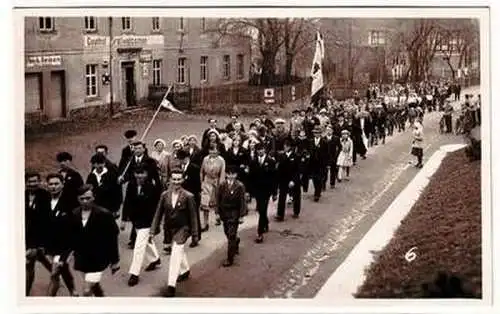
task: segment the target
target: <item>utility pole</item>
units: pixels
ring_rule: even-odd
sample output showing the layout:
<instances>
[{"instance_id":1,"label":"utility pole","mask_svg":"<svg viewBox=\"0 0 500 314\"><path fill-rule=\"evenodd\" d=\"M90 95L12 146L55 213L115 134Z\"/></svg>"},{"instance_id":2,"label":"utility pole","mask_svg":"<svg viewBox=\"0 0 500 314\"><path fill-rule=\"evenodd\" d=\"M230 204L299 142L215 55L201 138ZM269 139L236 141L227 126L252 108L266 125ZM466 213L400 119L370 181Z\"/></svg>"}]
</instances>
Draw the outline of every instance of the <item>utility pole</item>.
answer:
<instances>
[{"instance_id":1,"label":"utility pole","mask_svg":"<svg viewBox=\"0 0 500 314\"><path fill-rule=\"evenodd\" d=\"M113 17L108 17L109 31L109 66L108 64L109 70L109 85L110 97L109 110L110 118L112 118L114 114L113 105L114 100L113 93L113 51L112 47L113 37Z\"/></svg>"}]
</instances>

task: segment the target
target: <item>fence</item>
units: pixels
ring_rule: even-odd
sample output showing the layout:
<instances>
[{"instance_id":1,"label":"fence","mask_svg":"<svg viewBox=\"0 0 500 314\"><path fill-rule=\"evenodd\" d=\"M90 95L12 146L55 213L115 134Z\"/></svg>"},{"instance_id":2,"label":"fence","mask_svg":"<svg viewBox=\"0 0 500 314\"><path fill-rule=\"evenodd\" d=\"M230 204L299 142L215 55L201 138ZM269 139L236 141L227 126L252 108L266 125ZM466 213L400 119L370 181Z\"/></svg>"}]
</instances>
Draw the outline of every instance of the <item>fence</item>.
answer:
<instances>
[{"instance_id":1,"label":"fence","mask_svg":"<svg viewBox=\"0 0 500 314\"><path fill-rule=\"evenodd\" d=\"M246 84L236 84L211 87L190 88L174 86L174 101L180 110L189 110L211 105L226 105L231 106L236 104L243 105L264 104L264 95L265 87L259 86L252 86ZM282 106L295 100L303 99L310 96L310 83L307 79L302 82L278 87L274 87L274 106ZM168 88L168 85L149 85L148 100L155 104L159 103Z\"/></svg>"}]
</instances>

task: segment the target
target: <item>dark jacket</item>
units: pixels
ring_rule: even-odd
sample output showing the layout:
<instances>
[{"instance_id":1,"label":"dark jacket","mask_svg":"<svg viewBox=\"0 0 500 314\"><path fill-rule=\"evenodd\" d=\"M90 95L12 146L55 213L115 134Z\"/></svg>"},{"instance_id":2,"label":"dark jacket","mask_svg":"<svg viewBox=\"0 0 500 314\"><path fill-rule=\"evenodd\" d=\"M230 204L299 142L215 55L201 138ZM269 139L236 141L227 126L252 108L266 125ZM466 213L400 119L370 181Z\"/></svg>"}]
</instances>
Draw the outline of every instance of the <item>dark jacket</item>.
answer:
<instances>
[{"instance_id":1,"label":"dark jacket","mask_svg":"<svg viewBox=\"0 0 500 314\"><path fill-rule=\"evenodd\" d=\"M224 181L219 187L217 197L217 202L218 206L217 210L221 220L227 222L238 223L239 218L245 216L247 213L247 209L245 195L245 189L244 184L237 180L230 187L227 181Z\"/></svg>"},{"instance_id":2,"label":"dark jacket","mask_svg":"<svg viewBox=\"0 0 500 314\"><path fill-rule=\"evenodd\" d=\"M25 237L26 249L45 247L47 243L47 233L49 229L50 201L50 194L45 190L39 187L34 193L34 199L32 204L30 204L28 191L25 191Z\"/></svg>"},{"instance_id":3,"label":"dark jacket","mask_svg":"<svg viewBox=\"0 0 500 314\"><path fill-rule=\"evenodd\" d=\"M126 166L129 162L133 154L132 150L129 144L122 149L121 157L118 166L118 171L119 175L122 175L123 171L125 170Z\"/></svg>"},{"instance_id":4,"label":"dark jacket","mask_svg":"<svg viewBox=\"0 0 500 314\"><path fill-rule=\"evenodd\" d=\"M193 194L181 188L179 194L177 201L174 207L172 205L172 188L166 191L161 194L153 221L151 229L154 234L158 234L160 231L160 223L163 218L164 224L164 228L169 231L173 235L172 239L178 244L184 244L190 236L196 237L199 234L198 229L199 229L197 215L197 210Z\"/></svg>"},{"instance_id":5,"label":"dark jacket","mask_svg":"<svg viewBox=\"0 0 500 314\"><path fill-rule=\"evenodd\" d=\"M131 221L133 225L136 229L149 228L151 227L152 222L156 209L161 191L158 187L147 181L141 188L141 194L138 196L138 185L135 179L129 182L127 186L123 208L124 221Z\"/></svg>"},{"instance_id":6,"label":"dark jacket","mask_svg":"<svg viewBox=\"0 0 500 314\"><path fill-rule=\"evenodd\" d=\"M249 184L255 187L252 194L261 196L268 197L272 195L277 195L277 188L276 165L276 161L267 154L262 165L259 162L259 156L254 160L250 162L249 169Z\"/></svg>"},{"instance_id":7,"label":"dark jacket","mask_svg":"<svg viewBox=\"0 0 500 314\"><path fill-rule=\"evenodd\" d=\"M72 169L68 169L64 178L64 186L62 194L65 199L65 203L68 207L68 211L72 211L75 208L79 206L78 199L78 190L83 184L83 180L81 175L76 171ZM62 174L62 170L59 172Z\"/></svg>"},{"instance_id":8,"label":"dark jacket","mask_svg":"<svg viewBox=\"0 0 500 314\"><path fill-rule=\"evenodd\" d=\"M198 195L201 191L200 165L192 162L191 160L187 167L188 168L184 170L184 181L182 185L183 188L194 195Z\"/></svg>"},{"instance_id":9,"label":"dark jacket","mask_svg":"<svg viewBox=\"0 0 500 314\"><path fill-rule=\"evenodd\" d=\"M300 179L300 158L295 152L291 152L289 157L284 153L280 154L278 158L277 169L276 177L277 177L279 187L281 188L283 186L287 187L290 181L292 181L296 184L298 184Z\"/></svg>"},{"instance_id":10,"label":"dark jacket","mask_svg":"<svg viewBox=\"0 0 500 314\"><path fill-rule=\"evenodd\" d=\"M112 212L116 212L119 210L122 200L122 190L121 186L117 182L118 178L118 174L112 169L107 168L107 171L102 177L100 184L98 183L97 178L93 171L89 174L87 178L86 183L93 186L93 192L95 199L95 204L104 208Z\"/></svg>"},{"instance_id":11,"label":"dark jacket","mask_svg":"<svg viewBox=\"0 0 500 314\"><path fill-rule=\"evenodd\" d=\"M327 148L328 154L327 152L328 160L328 165L335 166L336 166L337 159L339 154L341 150L341 145L339 136L333 135L332 136L329 140L325 135L325 139L327 144Z\"/></svg>"},{"instance_id":12,"label":"dark jacket","mask_svg":"<svg viewBox=\"0 0 500 314\"><path fill-rule=\"evenodd\" d=\"M310 142L310 161L309 168L312 173L322 174L323 171L327 164L328 156L328 149L326 141L324 138L320 138L318 147L315 144L315 140L313 137Z\"/></svg>"},{"instance_id":13,"label":"dark jacket","mask_svg":"<svg viewBox=\"0 0 500 314\"><path fill-rule=\"evenodd\" d=\"M144 154L142 158L140 163L137 163L135 155L133 156L131 161L130 166L126 173L125 177L125 181L129 181L133 179L133 173L135 168L139 166L143 166L147 169L148 173L148 179L154 184L160 186L161 182L157 164L156 160L152 159L148 155Z\"/></svg>"},{"instance_id":14,"label":"dark jacket","mask_svg":"<svg viewBox=\"0 0 500 314\"><path fill-rule=\"evenodd\" d=\"M69 241L69 248L74 254L74 269L84 273L104 271L109 265L119 263L119 258L118 237L119 231L118 227L111 213L105 209L94 205L92 208L91 213L84 228L81 218L81 206L75 209L69 218L68 223L70 232Z\"/></svg>"},{"instance_id":15,"label":"dark jacket","mask_svg":"<svg viewBox=\"0 0 500 314\"><path fill-rule=\"evenodd\" d=\"M60 197L54 209L51 208L51 202L52 198L49 196L48 202L49 214L49 221L48 226L46 250L49 255L62 255L65 259L69 253L69 236L71 231L68 220L74 210L73 203L64 197L64 191Z\"/></svg>"}]
</instances>

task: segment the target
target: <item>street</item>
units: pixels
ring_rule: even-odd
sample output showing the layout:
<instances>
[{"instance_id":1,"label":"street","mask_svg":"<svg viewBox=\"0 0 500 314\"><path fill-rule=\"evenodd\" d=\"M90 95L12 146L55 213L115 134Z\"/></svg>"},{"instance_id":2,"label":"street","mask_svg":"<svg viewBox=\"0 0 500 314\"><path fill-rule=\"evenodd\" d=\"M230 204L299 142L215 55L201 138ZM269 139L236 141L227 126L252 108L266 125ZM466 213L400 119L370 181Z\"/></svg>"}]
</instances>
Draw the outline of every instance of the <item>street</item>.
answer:
<instances>
[{"instance_id":1,"label":"street","mask_svg":"<svg viewBox=\"0 0 500 314\"><path fill-rule=\"evenodd\" d=\"M276 211L276 203L271 202L269 210L270 229L262 245L253 242L256 232L257 216L252 203L249 214L240 228L241 246L234 267L222 268L221 264L226 255L226 240L221 226L216 226L211 222L209 232L203 233L199 247L186 249L191 267L191 276L189 280L178 285L177 292L179 297L249 297L312 298L331 274L397 195L419 170L409 163L415 161L410 152L411 132L408 127L406 131L387 138L385 145L380 144L369 149L366 160L359 159L357 165L351 169L351 180L339 183L335 189L327 188L318 204L312 201L312 183L308 193L303 196L301 218L292 220L290 208L284 222L274 222L272 218ZM88 172L90 154L96 144L102 143L109 146L111 159L116 161L123 145L122 133L125 129L99 130L93 133L61 138L44 139L26 144L26 161L39 161L39 165L55 166L54 153L67 149L73 154L75 164L85 178ZM131 288L127 286L128 270L132 257L132 250L127 249L130 226L120 236L121 270L113 276L108 270L103 277L102 284L106 296L129 296L146 297L156 295L160 287L166 284L168 272L168 256L162 255L162 266L153 272L141 272L139 285ZM173 121L157 121L146 139L147 144L160 137L168 143L184 134L196 134L199 138L206 125L206 120L183 122L181 117ZM424 160L442 145L463 142L462 137L449 134L438 134L441 112L432 112L425 115L424 124ZM37 263L35 283L32 292L32 296L45 296L50 274ZM478 94L480 90L477 86L462 92ZM81 290L82 278L75 273L77 287ZM67 292L63 284L58 295L65 296ZM155 240L161 249L161 234ZM141 132L143 125L130 126Z\"/></svg>"}]
</instances>

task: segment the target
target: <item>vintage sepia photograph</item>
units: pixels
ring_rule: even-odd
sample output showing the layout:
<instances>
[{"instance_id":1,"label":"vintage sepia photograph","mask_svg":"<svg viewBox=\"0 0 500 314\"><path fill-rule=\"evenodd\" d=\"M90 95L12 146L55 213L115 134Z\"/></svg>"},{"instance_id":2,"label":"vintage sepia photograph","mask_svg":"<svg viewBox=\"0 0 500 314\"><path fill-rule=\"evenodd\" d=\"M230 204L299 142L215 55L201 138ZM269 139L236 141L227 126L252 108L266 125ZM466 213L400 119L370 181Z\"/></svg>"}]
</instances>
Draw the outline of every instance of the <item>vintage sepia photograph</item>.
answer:
<instances>
[{"instance_id":1,"label":"vintage sepia photograph","mask_svg":"<svg viewBox=\"0 0 500 314\"><path fill-rule=\"evenodd\" d=\"M405 15L401 9L321 8L311 11L291 7L271 11L209 8L187 9L15 9L18 33L23 35L15 49L20 64L18 102L24 102L24 195L15 228L25 264L18 277L20 299L66 300L78 297L167 298L307 299L326 302L391 299L449 299L491 302L490 118L488 57L488 9L422 8Z\"/></svg>"}]
</instances>

